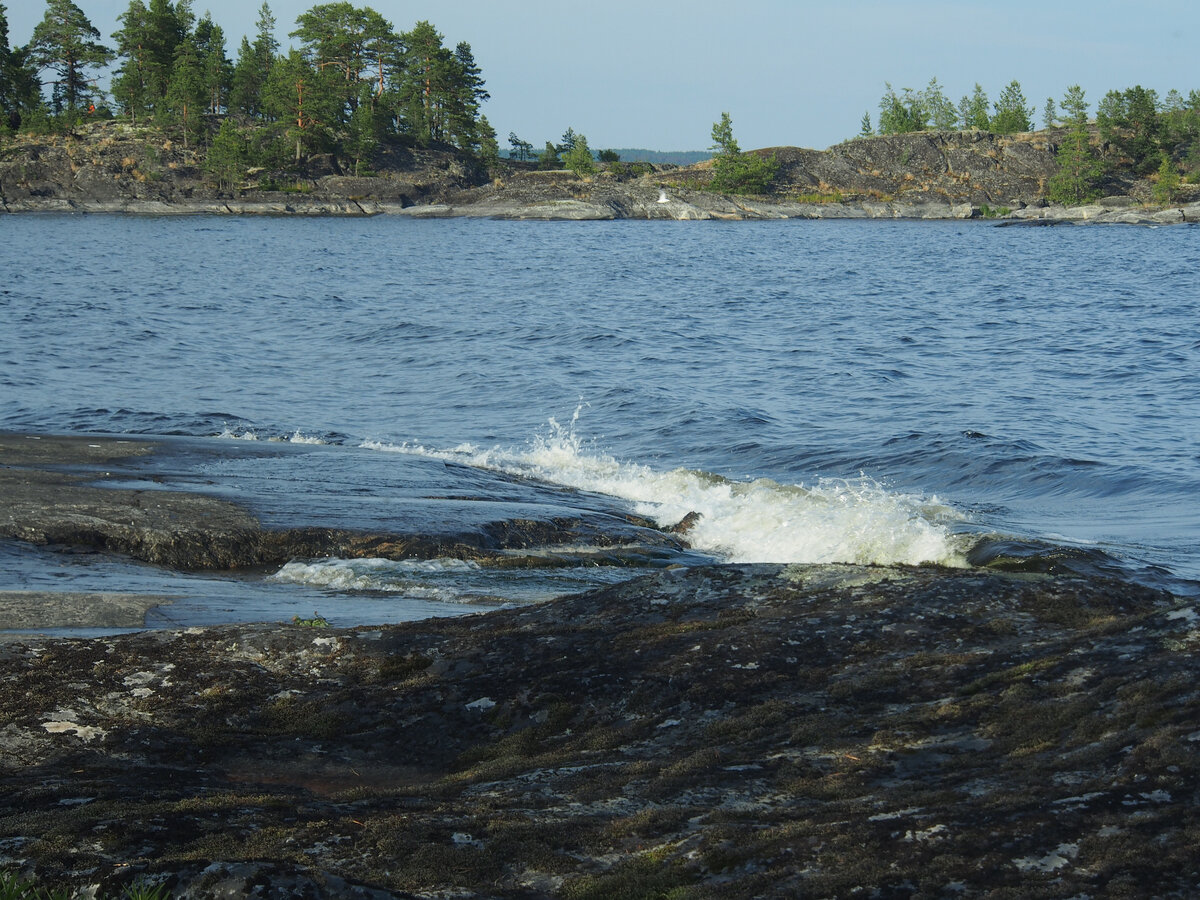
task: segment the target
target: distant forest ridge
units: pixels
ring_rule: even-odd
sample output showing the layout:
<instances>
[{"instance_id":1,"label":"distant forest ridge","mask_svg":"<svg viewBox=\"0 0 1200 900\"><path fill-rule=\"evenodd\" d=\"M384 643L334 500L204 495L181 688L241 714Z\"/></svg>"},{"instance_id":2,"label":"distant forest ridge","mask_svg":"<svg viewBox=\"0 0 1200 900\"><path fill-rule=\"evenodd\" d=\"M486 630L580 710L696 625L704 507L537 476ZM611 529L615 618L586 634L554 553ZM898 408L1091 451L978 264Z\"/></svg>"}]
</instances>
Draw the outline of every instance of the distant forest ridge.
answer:
<instances>
[{"instance_id":1,"label":"distant forest ridge","mask_svg":"<svg viewBox=\"0 0 1200 900\"><path fill-rule=\"evenodd\" d=\"M637 148L615 148L611 151L616 153L622 162L642 162L658 164L671 164L683 166L691 165L711 158L713 154L709 151L660 151ZM515 158L512 151L506 150L501 152L501 156L508 158Z\"/></svg>"},{"instance_id":2,"label":"distant forest ridge","mask_svg":"<svg viewBox=\"0 0 1200 900\"><path fill-rule=\"evenodd\" d=\"M674 164L683 166L690 165L712 158L712 151L659 151L644 149L614 148L614 152L618 154L622 162L644 162L660 164Z\"/></svg>"}]
</instances>

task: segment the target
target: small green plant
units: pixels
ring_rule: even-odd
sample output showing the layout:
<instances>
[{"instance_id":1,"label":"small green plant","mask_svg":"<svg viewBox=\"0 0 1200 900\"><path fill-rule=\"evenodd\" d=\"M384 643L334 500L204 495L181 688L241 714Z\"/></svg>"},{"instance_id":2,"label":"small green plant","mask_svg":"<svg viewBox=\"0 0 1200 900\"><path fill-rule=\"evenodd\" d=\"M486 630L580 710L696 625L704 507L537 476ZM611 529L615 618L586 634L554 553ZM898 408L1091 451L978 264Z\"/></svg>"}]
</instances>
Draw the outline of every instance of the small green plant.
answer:
<instances>
[{"instance_id":1,"label":"small green plant","mask_svg":"<svg viewBox=\"0 0 1200 900\"><path fill-rule=\"evenodd\" d=\"M164 885L154 885L148 882L139 882L127 887L122 895L122 900L168 900L170 893Z\"/></svg>"},{"instance_id":2,"label":"small green plant","mask_svg":"<svg viewBox=\"0 0 1200 900\"><path fill-rule=\"evenodd\" d=\"M0 873L0 900L69 900L71 892L65 889L53 890L37 887L35 882L24 879L14 873Z\"/></svg>"},{"instance_id":3,"label":"small green plant","mask_svg":"<svg viewBox=\"0 0 1200 900\"><path fill-rule=\"evenodd\" d=\"M1006 216L1012 212L1011 208L1005 207L990 207L987 203L980 206L980 212L983 217L990 219Z\"/></svg>"},{"instance_id":4,"label":"small green plant","mask_svg":"<svg viewBox=\"0 0 1200 900\"><path fill-rule=\"evenodd\" d=\"M809 204L824 204L839 203L843 202L844 197L841 191L835 191L831 193L808 193L796 195L794 198L795 202Z\"/></svg>"},{"instance_id":5,"label":"small green plant","mask_svg":"<svg viewBox=\"0 0 1200 900\"><path fill-rule=\"evenodd\" d=\"M329 621L323 617L317 612L314 611L313 617L305 619L297 615L293 617L292 624L303 627L318 628L325 628L330 627Z\"/></svg>"},{"instance_id":6,"label":"small green plant","mask_svg":"<svg viewBox=\"0 0 1200 900\"><path fill-rule=\"evenodd\" d=\"M37 886L36 882L22 878L16 874L0 872L0 900L69 900L75 894L68 888L53 890ZM154 885L148 882L138 882L128 886L119 896L119 900L168 900L171 892L163 885ZM116 900L116 895L110 895Z\"/></svg>"}]
</instances>

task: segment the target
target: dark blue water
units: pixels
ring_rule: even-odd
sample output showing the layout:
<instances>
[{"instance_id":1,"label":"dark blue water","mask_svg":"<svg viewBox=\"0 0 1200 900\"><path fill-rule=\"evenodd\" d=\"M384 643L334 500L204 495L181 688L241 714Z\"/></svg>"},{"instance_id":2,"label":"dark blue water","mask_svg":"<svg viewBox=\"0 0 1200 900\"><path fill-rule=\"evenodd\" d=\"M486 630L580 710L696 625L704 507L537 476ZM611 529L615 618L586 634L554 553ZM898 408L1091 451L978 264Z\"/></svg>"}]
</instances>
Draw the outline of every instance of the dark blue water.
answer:
<instances>
[{"instance_id":1,"label":"dark blue water","mask_svg":"<svg viewBox=\"0 0 1200 900\"><path fill-rule=\"evenodd\" d=\"M695 508L705 515L696 543L720 559L966 562L980 535L1016 539L1023 546L1064 548L1151 577L1200 578L1200 234L1197 228L998 228L975 222L584 223L0 216L0 428L20 431L99 432L300 439L443 458L609 494L666 522Z\"/></svg>"}]
</instances>

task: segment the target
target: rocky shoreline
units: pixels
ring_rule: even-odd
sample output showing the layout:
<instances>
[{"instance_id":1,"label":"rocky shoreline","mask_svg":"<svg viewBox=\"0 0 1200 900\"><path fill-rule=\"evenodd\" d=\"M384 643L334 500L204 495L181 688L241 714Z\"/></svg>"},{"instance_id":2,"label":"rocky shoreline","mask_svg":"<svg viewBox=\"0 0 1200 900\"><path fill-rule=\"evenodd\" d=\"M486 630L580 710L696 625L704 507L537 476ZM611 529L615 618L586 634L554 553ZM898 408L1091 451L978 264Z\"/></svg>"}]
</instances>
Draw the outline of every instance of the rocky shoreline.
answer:
<instances>
[{"instance_id":1,"label":"rocky shoreline","mask_svg":"<svg viewBox=\"0 0 1200 900\"><path fill-rule=\"evenodd\" d=\"M28 201L7 206L10 213L126 214L148 216L200 215L253 216L364 217L390 215L418 219L447 218L484 218L501 220L596 221L627 219L691 221L717 220L758 221L792 219L881 219L948 220L987 219L999 225L1057 225L1108 224L1156 226L1200 223L1200 203L1163 209L1139 207L1124 197L1107 198L1095 203L1073 207L1047 205L1011 210L999 216L985 216L979 207L965 204L868 201L833 203L794 203L705 195L685 194L659 201L656 191L626 191L603 201L550 199L529 203L503 200L465 204L443 203L409 206L381 201L336 199L276 200L97 201L83 199Z\"/></svg>"},{"instance_id":2,"label":"rocky shoreline","mask_svg":"<svg viewBox=\"0 0 1200 900\"><path fill-rule=\"evenodd\" d=\"M990 219L1021 224L1179 224L1200 222L1200 186L1184 185L1176 202L1164 208L1150 202L1151 183L1119 172L1109 176L1103 200L1075 207L1053 205L1044 200L1047 182L1057 169L1053 152L1061 135L1054 131L1004 137L980 132L911 134L859 139L819 151L789 147L771 148L781 166L772 195L755 197L728 196L706 189L711 165L648 166L642 175L626 166L609 166L584 179L566 171L540 171L527 164L501 160L491 173L452 152L389 146L376 161L376 174L364 178L346 175L332 156L313 157L297 173L258 174L236 190L219 190L205 179L197 156L157 134L120 125L96 123L78 135L10 145L0 151L0 212L162 215L250 215L455 217L558 220L654 219L659 220L890 219Z\"/></svg>"},{"instance_id":3,"label":"rocky shoreline","mask_svg":"<svg viewBox=\"0 0 1200 900\"><path fill-rule=\"evenodd\" d=\"M1027 897L1193 895L1200 887L1194 840L1200 825L1200 618L1192 602L1118 580L919 567L694 565L669 567L617 585L518 609L395 625L343 629L277 624L163 630L84 640L50 640L14 635L0 646L0 867L86 897L150 882L178 897L407 897L508 898L889 896ZM6 436L0 452L6 536L50 540L49 520L89 519L91 534L143 533L150 548L173 530L211 547L232 531L307 529L314 524L287 510L250 510L231 497L208 498L186 451L132 438ZM167 452L173 483L136 493L121 470ZM59 615L48 596L26 596L24 609ZM304 465L307 457L280 450L271 464ZM244 455L276 449L234 447L220 452ZM554 537L527 533L516 545Z\"/></svg>"}]
</instances>

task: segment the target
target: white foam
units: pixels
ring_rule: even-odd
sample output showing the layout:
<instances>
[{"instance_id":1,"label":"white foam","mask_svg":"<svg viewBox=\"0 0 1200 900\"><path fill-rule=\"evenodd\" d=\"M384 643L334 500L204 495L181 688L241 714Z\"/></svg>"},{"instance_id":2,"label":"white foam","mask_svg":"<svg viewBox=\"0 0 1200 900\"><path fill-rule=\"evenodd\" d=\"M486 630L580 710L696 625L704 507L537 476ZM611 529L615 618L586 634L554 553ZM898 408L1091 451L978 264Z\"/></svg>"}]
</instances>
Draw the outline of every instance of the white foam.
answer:
<instances>
[{"instance_id":1,"label":"white foam","mask_svg":"<svg viewBox=\"0 0 1200 900\"><path fill-rule=\"evenodd\" d=\"M338 591L378 591L404 594L411 597L434 600L454 601L460 598L458 592L434 584L421 582L422 577L477 571L479 566L472 562L454 559L410 560L397 561L377 558L355 559L328 558L309 562L293 561L286 564L266 580L303 585Z\"/></svg>"},{"instance_id":2,"label":"white foam","mask_svg":"<svg viewBox=\"0 0 1200 900\"><path fill-rule=\"evenodd\" d=\"M432 457L529 477L631 501L637 513L668 527L694 511L702 516L686 537L693 547L734 562L918 564L928 562L965 567L965 554L945 525L962 516L936 498L924 498L892 491L866 475L845 479L820 479L812 485L782 484L766 479L738 483L706 472L683 469L660 471L639 464L622 462L583 444L576 431L579 409L566 427L551 419L549 431L523 450L483 449L467 444L448 450L431 449L417 444L363 443L364 448Z\"/></svg>"},{"instance_id":3,"label":"white foam","mask_svg":"<svg viewBox=\"0 0 1200 900\"><path fill-rule=\"evenodd\" d=\"M271 442L286 442L299 444L324 445L328 443L319 437L306 435L298 429L290 435L266 438ZM226 439L250 441L259 441L261 438L255 430L248 428L239 431L226 426L222 432L215 436L221 439Z\"/></svg>"}]
</instances>

